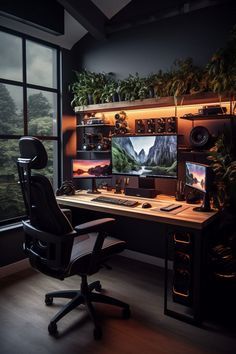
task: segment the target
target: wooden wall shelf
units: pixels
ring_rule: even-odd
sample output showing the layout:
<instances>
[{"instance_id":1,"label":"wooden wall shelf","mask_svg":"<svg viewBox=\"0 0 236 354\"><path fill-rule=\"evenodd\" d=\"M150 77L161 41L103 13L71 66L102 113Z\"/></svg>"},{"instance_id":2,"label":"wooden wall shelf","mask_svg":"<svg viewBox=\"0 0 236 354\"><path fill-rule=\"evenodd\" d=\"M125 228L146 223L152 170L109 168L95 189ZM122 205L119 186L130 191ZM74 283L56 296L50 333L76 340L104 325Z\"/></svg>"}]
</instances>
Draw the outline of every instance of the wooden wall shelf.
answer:
<instances>
[{"instance_id":1,"label":"wooden wall shelf","mask_svg":"<svg viewBox=\"0 0 236 354\"><path fill-rule=\"evenodd\" d=\"M78 106L74 108L75 113L86 112L90 113L94 112L98 112L113 111L125 109L125 110L153 108L166 107L170 106L171 107L175 106L174 102L174 98L172 96L170 97L152 98L148 99L131 101L124 101L118 102L97 104L85 106ZM202 104L209 104L219 102L219 99L218 95L211 93L200 93L202 94L189 95L185 95L181 106L189 105ZM229 97L223 94L220 101L230 101Z\"/></svg>"},{"instance_id":2,"label":"wooden wall shelf","mask_svg":"<svg viewBox=\"0 0 236 354\"><path fill-rule=\"evenodd\" d=\"M212 120L227 119L236 118L236 116L235 115L225 114L220 114L216 115L189 115L181 117L180 118L180 119L191 120L189 121L202 120Z\"/></svg>"},{"instance_id":3,"label":"wooden wall shelf","mask_svg":"<svg viewBox=\"0 0 236 354\"><path fill-rule=\"evenodd\" d=\"M114 125L108 124L79 124L75 127L80 128L89 128L104 127L110 127L110 128L114 127Z\"/></svg>"}]
</instances>

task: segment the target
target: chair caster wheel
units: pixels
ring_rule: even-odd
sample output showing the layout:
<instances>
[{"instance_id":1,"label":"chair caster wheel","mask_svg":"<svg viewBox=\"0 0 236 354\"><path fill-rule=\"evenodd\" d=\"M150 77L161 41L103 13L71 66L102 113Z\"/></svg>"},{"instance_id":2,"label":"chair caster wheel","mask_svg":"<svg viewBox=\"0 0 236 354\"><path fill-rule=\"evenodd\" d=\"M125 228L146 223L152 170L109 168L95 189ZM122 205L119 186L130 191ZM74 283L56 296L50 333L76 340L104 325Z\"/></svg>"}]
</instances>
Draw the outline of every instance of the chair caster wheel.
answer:
<instances>
[{"instance_id":1,"label":"chair caster wheel","mask_svg":"<svg viewBox=\"0 0 236 354\"><path fill-rule=\"evenodd\" d=\"M93 334L94 336L95 341L96 340L100 340L102 337L102 331L100 327L95 327L97 328L94 328Z\"/></svg>"},{"instance_id":2,"label":"chair caster wheel","mask_svg":"<svg viewBox=\"0 0 236 354\"><path fill-rule=\"evenodd\" d=\"M129 319L131 315L131 313L129 307L125 308L124 308L122 312L122 317L125 319Z\"/></svg>"},{"instance_id":3,"label":"chair caster wheel","mask_svg":"<svg viewBox=\"0 0 236 354\"><path fill-rule=\"evenodd\" d=\"M49 334L54 336L58 333L57 328L57 324L53 322L51 322L48 326L48 330Z\"/></svg>"},{"instance_id":4,"label":"chair caster wheel","mask_svg":"<svg viewBox=\"0 0 236 354\"><path fill-rule=\"evenodd\" d=\"M46 295L45 298L45 304L48 306L52 305L53 301L53 298L49 296Z\"/></svg>"}]
</instances>

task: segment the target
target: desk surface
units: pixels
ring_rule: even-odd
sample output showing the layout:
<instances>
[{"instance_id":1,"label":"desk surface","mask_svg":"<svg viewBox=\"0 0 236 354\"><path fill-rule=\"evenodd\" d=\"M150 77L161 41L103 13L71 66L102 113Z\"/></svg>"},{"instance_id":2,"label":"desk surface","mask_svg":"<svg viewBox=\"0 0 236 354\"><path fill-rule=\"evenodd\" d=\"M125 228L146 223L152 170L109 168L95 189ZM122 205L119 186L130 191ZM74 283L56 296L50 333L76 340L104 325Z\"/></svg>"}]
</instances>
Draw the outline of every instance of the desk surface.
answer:
<instances>
[{"instance_id":1,"label":"desk surface","mask_svg":"<svg viewBox=\"0 0 236 354\"><path fill-rule=\"evenodd\" d=\"M128 207L121 205L117 205L98 202L91 200L99 195L90 194L85 191L76 192L76 194L72 196L57 196L57 200L59 204L67 206L91 210L111 214L135 218L168 224L187 227L201 230L214 220L217 214L217 211L209 212L197 212L192 209L197 205L188 204L184 202L175 201L174 197L162 195L159 195L155 198L151 199L129 196L122 194L116 194L102 190L100 195L104 195L117 198L118 199L128 199L137 201L141 204L135 207ZM172 203L181 204L183 207L170 212L160 211L160 207L167 205ZM148 201L153 207L146 209L142 208L142 203Z\"/></svg>"}]
</instances>

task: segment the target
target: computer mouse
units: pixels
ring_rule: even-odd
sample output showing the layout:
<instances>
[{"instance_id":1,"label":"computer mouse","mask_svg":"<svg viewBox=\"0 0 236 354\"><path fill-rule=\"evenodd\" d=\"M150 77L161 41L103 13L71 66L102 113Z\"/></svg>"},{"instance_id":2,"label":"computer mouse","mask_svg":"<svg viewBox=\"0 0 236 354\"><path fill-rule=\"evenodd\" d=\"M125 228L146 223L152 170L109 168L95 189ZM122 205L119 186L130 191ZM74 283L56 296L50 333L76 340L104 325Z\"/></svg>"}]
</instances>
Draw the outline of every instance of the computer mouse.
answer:
<instances>
[{"instance_id":1,"label":"computer mouse","mask_svg":"<svg viewBox=\"0 0 236 354\"><path fill-rule=\"evenodd\" d=\"M146 202L145 202L142 204L142 208L151 208L152 206L150 203Z\"/></svg>"}]
</instances>

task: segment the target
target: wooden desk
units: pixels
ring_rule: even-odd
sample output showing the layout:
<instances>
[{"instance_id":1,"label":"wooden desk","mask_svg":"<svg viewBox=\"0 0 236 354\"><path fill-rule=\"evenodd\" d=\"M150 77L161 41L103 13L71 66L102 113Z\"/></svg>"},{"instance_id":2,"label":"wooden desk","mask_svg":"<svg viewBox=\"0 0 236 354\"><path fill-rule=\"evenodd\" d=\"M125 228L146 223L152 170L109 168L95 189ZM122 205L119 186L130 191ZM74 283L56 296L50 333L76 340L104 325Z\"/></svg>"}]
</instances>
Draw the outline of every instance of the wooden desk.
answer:
<instances>
[{"instance_id":1,"label":"wooden desk","mask_svg":"<svg viewBox=\"0 0 236 354\"><path fill-rule=\"evenodd\" d=\"M134 218L164 223L170 225L180 226L192 228L199 230L201 230L211 223L216 216L217 212L194 212L192 208L197 206L195 205L188 204L184 202L179 202L175 201L174 197L162 195L158 195L155 199L151 199L136 197L132 197L122 194L116 194L102 190L102 195L110 196L119 199L124 199L137 200L140 204L135 207L128 207L92 201L97 195L89 194L84 191L77 192L76 195L70 196L63 196L57 197L58 203L67 206L103 212ZM173 203L180 204L183 206L183 210L180 208L170 212L159 211L160 207L167 205ZM152 207L146 209L142 208L142 203L147 201L152 204Z\"/></svg>"},{"instance_id":2,"label":"wooden desk","mask_svg":"<svg viewBox=\"0 0 236 354\"><path fill-rule=\"evenodd\" d=\"M189 322L199 324L202 319L202 308L203 292L205 285L204 271L206 264L206 256L207 242L213 222L217 219L217 212L196 212L192 209L197 205L191 205L184 202L176 202L174 198L169 196L159 195L154 199L148 199L136 197L131 197L121 194L116 194L102 190L102 195L123 199L137 200L140 204L135 207L129 207L98 202L92 200L96 195L86 193L86 191L77 192L75 196L61 196L56 198L60 205L110 214L133 219L140 219L149 222L159 223L164 225L163 232L166 240L165 247L165 286L164 309L165 314ZM188 274L186 289L184 287L182 294L177 285L177 290L175 287L178 280L178 275L179 269ZM172 203L182 204L182 207L170 212L159 211L161 207ZM188 264L181 265L176 256L180 254L185 254L188 260ZM146 209L142 208L142 203L146 201L150 202L153 207ZM152 231L151 229L145 235L145 240Z\"/></svg>"}]
</instances>

